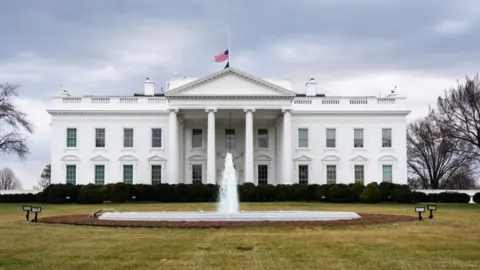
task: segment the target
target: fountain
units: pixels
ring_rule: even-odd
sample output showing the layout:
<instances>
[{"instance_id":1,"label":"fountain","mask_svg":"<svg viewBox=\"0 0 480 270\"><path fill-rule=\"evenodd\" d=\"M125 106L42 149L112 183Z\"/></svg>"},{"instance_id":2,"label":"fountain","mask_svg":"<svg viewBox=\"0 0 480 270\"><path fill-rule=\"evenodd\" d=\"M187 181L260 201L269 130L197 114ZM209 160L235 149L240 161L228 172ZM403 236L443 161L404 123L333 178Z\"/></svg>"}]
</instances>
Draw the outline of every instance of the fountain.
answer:
<instances>
[{"instance_id":1,"label":"fountain","mask_svg":"<svg viewBox=\"0 0 480 270\"><path fill-rule=\"evenodd\" d=\"M225 214L233 214L239 212L239 202L237 188L237 178L233 162L233 158L231 153L227 153L225 160L225 166L222 177L222 181L220 186L219 195L219 201L217 207L217 212Z\"/></svg>"},{"instance_id":2,"label":"fountain","mask_svg":"<svg viewBox=\"0 0 480 270\"><path fill-rule=\"evenodd\" d=\"M239 211L239 201L237 187L237 179L232 157L231 153L227 153L225 160L225 166L222 177L219 193L219 200L217 204L217 211L181 212L110 212L104 213L97 218L103 220L132 221L181 221L194 222L217 221L230 222L273 221L320 221L347 220L361 218L356 212L338 212L316 211Z\"/></svg>"}]
</instances>

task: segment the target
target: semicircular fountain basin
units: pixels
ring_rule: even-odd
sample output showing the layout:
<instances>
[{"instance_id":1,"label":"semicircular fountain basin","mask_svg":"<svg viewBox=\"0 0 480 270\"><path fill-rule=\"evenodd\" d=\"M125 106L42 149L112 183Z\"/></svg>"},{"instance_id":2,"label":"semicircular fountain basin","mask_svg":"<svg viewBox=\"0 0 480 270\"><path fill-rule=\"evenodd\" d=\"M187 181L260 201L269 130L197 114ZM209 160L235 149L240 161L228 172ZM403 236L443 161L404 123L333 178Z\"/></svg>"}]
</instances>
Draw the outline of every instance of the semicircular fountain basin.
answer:
<instances>
[{"instance_id":1,"label":"semicircular fountain basin","mask_svg":"<svg viewBox=\"0 0 480 270\"><path fill-rule=\"evenodd\" d=\"M206 212L129 212L107 213L102 214L98 219L105 220L140 221L226 221L230 222L241 221L320 221L347 220L361 218L356 212L338 212L316 211L244 211L246 212L230 213Z\"/></svg>"}]
</instances>

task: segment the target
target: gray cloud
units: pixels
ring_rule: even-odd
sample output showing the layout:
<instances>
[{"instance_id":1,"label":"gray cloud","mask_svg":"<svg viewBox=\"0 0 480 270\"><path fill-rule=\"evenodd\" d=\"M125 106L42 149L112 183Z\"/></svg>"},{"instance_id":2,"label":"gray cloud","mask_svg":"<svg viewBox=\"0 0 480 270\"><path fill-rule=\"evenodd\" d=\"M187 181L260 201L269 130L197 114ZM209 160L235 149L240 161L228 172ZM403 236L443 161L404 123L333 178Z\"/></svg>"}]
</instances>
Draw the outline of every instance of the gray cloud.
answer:
<instances>
[{"instance_id":1,"label":"gray cloud","mask_svg":"<svg viewBox=\"0 0 480 270\"><path fill-rule=\"evenodd\" d=\"M1 159L12 166L32 185L43 165L48 163L49 118L44 109L50 97L62 90L61 85L74 94L128 94L141 91L143 78L150 75L160 86L174 74L199 77L222 68L224 64L215 64L212 57L227 47L227 22L232 24L231 40L232 66L260 76L278 76L292 78L300 92L305 79L315 75L322 87L335 94L376 94L389 91L396 84L401 94L408 96L416 118L446 88L453 86L457 80L477 72L480 53L478 33L480 29L480 3L475 0L427 0L423 1L405 0L322 0L265 0L261 1L187 0L158 1L154 0L104 0L100 1L19 0L0 2L0 31L2 35L0 46L0 80L21 84L21 104L39 128L32 138L32 154L25 165L13 157Z\"/></svg>"}]
</instances>

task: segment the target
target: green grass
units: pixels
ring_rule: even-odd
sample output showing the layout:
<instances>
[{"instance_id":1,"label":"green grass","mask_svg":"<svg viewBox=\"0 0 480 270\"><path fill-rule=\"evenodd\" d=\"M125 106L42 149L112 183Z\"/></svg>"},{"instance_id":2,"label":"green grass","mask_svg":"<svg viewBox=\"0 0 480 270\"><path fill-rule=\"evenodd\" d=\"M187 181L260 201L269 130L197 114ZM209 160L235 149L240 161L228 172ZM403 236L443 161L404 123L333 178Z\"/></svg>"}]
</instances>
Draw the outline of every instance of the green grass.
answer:
<instances>
[{"instance_id":1,"label":"green grass","mask_svg":"<svg viewBox=\"0 0 480 270\"><path fill-rule=\"evenodd\" d=\"M196 229L123 228L86 227L82 226L26 223L20 204L0 204L0 269L82 269L241 269L384 269L388 270L399 269L480 269L480 204L440 204L434 220L430 220L393 224L330 228L264 228ZM243 210L331 210L415 215L413 205L383 205L303 203L248 203L240 205ZM214 204L141 204L83 205L43 205L42 216L82 213L88 214L100 208L115 208L122 211L161 211L214 210Z\"/></svg>"}]
</instances>

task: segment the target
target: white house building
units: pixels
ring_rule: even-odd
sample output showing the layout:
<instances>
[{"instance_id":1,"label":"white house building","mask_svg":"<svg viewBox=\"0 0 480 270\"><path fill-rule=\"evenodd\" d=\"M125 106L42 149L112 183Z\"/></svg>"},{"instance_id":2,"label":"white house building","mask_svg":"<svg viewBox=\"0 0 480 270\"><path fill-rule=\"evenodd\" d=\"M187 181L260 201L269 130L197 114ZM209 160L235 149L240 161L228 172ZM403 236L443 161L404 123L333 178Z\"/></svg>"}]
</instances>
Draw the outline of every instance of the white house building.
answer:
<instances>
[{"instance_id":1,"label":"white house building","mask_svg":"<svg viewBox=\"0 0 480 270\"><path fill-rule=\"evenodd\" d=\"M51 174L52 183L101 184L120 182L137 184L176 183L197 183L212 184L219 183L222 176L223 164L227 151L232 153L237 171L239 183L250 182L257 184L313 184L361 182L365 183L386 181L407 184L406 147L406 117L410 112L406 104L406 98L393 95L386 97L357 96L353 97L329 96L319 89L314 79L308 80L303 91L295 91L288 80L265 78L261 79L232 68L226 68L203 78L173 78L168 81L164 91L156 91L154 82L148 78L144 83L144 93L128 96L72 96L67 93L54 98L48 111L52 117Z\"/></svg>"}]
</instances>

